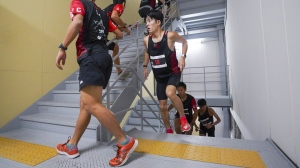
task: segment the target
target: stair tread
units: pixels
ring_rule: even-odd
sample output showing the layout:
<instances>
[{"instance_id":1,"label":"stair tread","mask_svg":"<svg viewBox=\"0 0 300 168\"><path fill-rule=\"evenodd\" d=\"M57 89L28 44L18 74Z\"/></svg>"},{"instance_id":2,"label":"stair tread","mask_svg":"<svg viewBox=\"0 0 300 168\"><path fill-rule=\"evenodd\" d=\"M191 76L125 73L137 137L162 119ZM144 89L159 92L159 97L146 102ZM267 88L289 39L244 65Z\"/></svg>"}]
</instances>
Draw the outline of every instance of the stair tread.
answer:
<instances>
[{"instance_id":1,"label":"stair tread","mask_svg":"<svg viewBox=\"0 0 300 168\"><path fill-rule=\"evenodd\" d=\"M81 93L77 90L53 90L52 93L57 94L79 94ZM112 88L111 90L111 94L117 93L121 93L124 88ZM105 90L102 92L105 93Z\"/></svg>"},{"instance_id":2,"label":"stair tread","mask_svg":"<svg viewBox=\"0 0 300 168\"><path fill-rule=\"evenodd\" d=\"M53 101L41 101L43 102L39 102L36 104L43 106L49 106L64 107L80 107L79 103L77 102L69 102Z\"/></svg>"},{"instance_id":3,"label":"stair tread","mask_svg":"<svg viewBox=\"0 0 300 168\"><path fill-rule=\"evenodd\" d=\"M70 81L65 81L66 84L79 84L79 81L77 80L68 80ZM130 78L126 78L123 80L118 80L117 83L120 82L129 82L130 80ZM115 82L115 80L111 80L108 82Z\"/></svg>"},{"instance_id":4,"label":"stair tread","mask_svg":"<svg viewBox=\"0 0 300 168\"><path fill-rule=\"evenodd\" d=\"M153 116L149 117L143 116L143 118L147 120L148 119L152 119L150 120L157 119L158 120L155 116L151 117ZM129 120L130 119L142 119L138 116L130 116Z\"/></svg>"},{"instance_id":5,"label":"stair tread","mask_svg":"<svg viewBox=\"0 0 300 168\"><path fill-rule=\"evenodd\" d=\"M138 124L134 124L128 123L124 126L139 126L139 127L142 125ZM155 128L159 128L159 126L158 125L154 125L148 126L150 125L145 125L142 127L151 127L151 126ZM146 122L145 124L147 124ZM163 127L162 125L161 127Z\"/></svg>"},{"instance_id":6,"label":"stair tread","mask_svg":"<svg viewBox=\"0 0 300 168\"><path fill-rule=\"evenodd\" d=\"M20 116L19 118L22 120L38 122L42 122L50 124L64 125L69 126L75 126L77 121L78 116L62 115L55 114L39 113L35 113L37 114L32 114ZM89 122L88 128L92 129L96 129L99 124L98 120L96 118L92 117L90 123Z\"/></svg>"}]
</instances>

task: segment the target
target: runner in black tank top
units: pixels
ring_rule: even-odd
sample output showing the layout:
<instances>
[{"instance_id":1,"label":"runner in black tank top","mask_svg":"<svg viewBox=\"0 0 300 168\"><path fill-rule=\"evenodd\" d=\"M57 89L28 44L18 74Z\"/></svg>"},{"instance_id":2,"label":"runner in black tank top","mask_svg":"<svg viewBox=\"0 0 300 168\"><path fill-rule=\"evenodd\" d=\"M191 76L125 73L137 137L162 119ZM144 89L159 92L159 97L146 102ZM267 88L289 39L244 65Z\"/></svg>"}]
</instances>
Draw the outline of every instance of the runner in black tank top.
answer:
<instances>
[{"instance_id":1,"label":"runner in black tank top","mask_svg":"<svg viewBox=\"0 0 300 168\"><path fill-rule=\"evenodd\" d=\"M154 75L155 78L157 82L163 82L169 78L172 74L181 74L180 68L178 66L178 61L176 56L175 47L173 52L169 47L168 44L168 31L165 31L161 40L160 42L154 43L152 39L152 35L149 35L148 44L148 52L150 56L150 60Z\"/></svg>"},{"instance_id":2,"label":"runner in black tank top","mask_svg":"<svg viewBox=\"0 0 300 168\"><path fill-rule=\"evenodd\" d=\"M196 132L200 128L199 135L202 136L206 136L206 134L210 137L215 137L215 125L222 121L212 108L206 105L206 101L205 99L201 99L199 100L198 101L198 105L200 108L197 113L198 117L198 121L200 122L200 126L198 127L196 125ZM214 122L214 116L217 119L218 120Z\"/></svg>"},{"instance_id":3,"label":"runner in black tank top","mask_svg":"<svg viewBox=\"0 0 300 168\"><path fill-rule=\"evenodd\" d=\"M191 128L185 117L183 108L182 103L180 99L176 94L176 85L180 82L181 72L184 68L185 64L185 55L187 51L187 41L183 37L179 36L177 32L169 31L171 32L164 32L161 28L163 20L163 14L159 11L153 10L147 15L146 22L146 27L150 34L144 38L144 43L146 50L144 60L144 77L147 78L148 74L147 64L148 65L150 59L151 60L151 64L157 84L157 97L159 101L160 105L160 109L163 120L167 133L173 133L171 126L170 128L169 114L167 110L167 99L169 98L172 102L176 109L180 113L180 118L181 128L182 132L189 131ZM182 51L183 55L178 62L175 50L175 42L182 43Z\"/></svg>"},{"instance_id":4,"label":"runner in black tank top","mask_svg":"<svg viewBox=\"0 0 300 168\"><path fill-rule=\"evenodd\" d=\"M194 119L193 112L196 113L197 113L197 106L195 98L191 95L190 94L186 94L186 84L183 82L179 82L177 89L178 94L176 95L181 99L183 106L185 115L189 124L193 126L195 123L197 116ZM184 132L183 133L180 129L180 123L179 119L180 117L178 111L177 111L175 115L174 123L175 131L178 134L182 134L191 135L193 130L193 127L192 127L190 131ZM172 103L168 108L168 111L170 111L173 107Z\"/></svg>"}]
</instances>

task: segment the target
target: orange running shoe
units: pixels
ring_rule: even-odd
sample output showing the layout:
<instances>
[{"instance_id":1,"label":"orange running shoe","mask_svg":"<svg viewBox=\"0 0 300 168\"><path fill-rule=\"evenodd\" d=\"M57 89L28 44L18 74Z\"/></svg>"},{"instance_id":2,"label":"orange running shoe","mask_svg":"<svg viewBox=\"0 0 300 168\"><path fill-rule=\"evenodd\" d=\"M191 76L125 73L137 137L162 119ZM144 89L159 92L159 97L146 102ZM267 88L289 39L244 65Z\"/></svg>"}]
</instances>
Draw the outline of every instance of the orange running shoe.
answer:
<instances>
[{"instance_id":1,"label":"orange running shoe","mask_svg":"<svg viewBox=\"0 0 300 168\"><path fill-rule=\"evenodd\" d=\"M80 155L78 151L78 149L76 145L73 145L72 148L68 148L67 145L71 138L72 137L69 137L67 142L63 144L58 144L56 149L59 154L63 154L70 158L73 158L71 159L78 157Z\"/></svg>"},{"instance_id":2,"label":"orange running shoe","mask_svg":"<svg viewBox=\"0 0 300 168\"><path fill-rule=\"evenodd\" d=\"M110 160L109 164L111 165L109 166L121 166L126 163L126 162L130 155L135 149L138 145L138 140L136 140L133 138L128 136L129 140L128 144L123 146L119 144L117 144L118 149L117 152L116 157Z\"/></svg>"},{"instance_id":3,"label":"orange running shoe","mask_svg":"<svg viewBox=\"0 0 300 168\"><path fill-rule=\"evenodd\" d=\"M191 129L190 125L187 121L186 117L182 117L182 119L180 116L181 130L183 132L185 132L190 130Z\"/></svg>"}]
</instances>

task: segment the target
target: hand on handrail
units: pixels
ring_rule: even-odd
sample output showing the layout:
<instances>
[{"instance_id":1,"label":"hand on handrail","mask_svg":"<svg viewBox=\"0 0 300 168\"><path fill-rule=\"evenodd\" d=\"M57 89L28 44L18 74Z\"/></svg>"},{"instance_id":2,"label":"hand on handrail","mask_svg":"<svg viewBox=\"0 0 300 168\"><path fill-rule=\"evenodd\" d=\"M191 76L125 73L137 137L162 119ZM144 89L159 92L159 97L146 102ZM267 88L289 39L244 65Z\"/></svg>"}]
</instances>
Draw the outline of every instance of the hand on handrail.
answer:
<instances>
[{"instance_id":1,"label":"hand on handrail","mask_svg":"<svg viewBox=\"0 0 300 168\"><path fill-rule=\"evenodd\" d=\"M138 24L140 20L139 21L134 23L130 25L126 29L124 28L119 28L120 32L121 30L123 34L123 38L125 35L130 35L130 32L133 28L137 28ZM112 43L112 42L116 42L119 40L115 38L117 37L114 37L114 38L107 42L106 45L108 45Z\"/></svg>"}]
</instances>

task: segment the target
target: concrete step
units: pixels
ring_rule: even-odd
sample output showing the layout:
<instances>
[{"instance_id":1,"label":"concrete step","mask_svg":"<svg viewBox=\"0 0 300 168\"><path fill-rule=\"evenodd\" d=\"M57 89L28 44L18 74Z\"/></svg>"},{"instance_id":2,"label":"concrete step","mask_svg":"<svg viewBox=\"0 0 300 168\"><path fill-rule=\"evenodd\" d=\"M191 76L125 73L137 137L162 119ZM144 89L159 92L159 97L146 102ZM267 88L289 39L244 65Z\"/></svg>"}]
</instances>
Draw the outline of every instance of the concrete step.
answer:
<instances>
[{"instance_id":1,"label":"concrete step","mask_svg":"<svg viewBox=\"0 0 300 168\"><path fill-rule=\"evenodd\" d=\"M156 119L157 117L156 116L160 117L160 112L158 111L153 113L150 111L145 111L144 109L143 113L140 111L136 111L139 113L143 116L143 117L148 118ZM140 117L137 113L133 111L131 114L131 117L136 117L136 118ZM155 113L156 115L157 116L154 115Z\"/></svg>"},{"instance_id":2,"label":"concrete step","mask_svg":"<svg viewBox=\"0 0 300 168\"><path fill-rule=\"evenodd\" d=\"M53 95L54 101L61 102L79 102L80 98L80 92L75 90L54 90L52 91ZM111 101L115 100L120 93L124 90L124 88L120 88L120 89L111 90L110 93L110 95ZM105 93L105 92L106 91L102 92Z\"/></svg>"},{"instance_id":3,"label":"concrete step","mask_svg":"<svg viewBox=\"0 0 300 168\"><path fill-rule=\"evenodd\" d=\"M66 90L74 90L79 91L79 81L65 81L66 86ZM114 86L123 86L127 84L130 80L130 78L128 77L122 80L118 80ZM112 80L110 82L109 80L110 85L111 87L113 83L114 83L116 82Z\"/></svg>"},{"instance_id":4,"label":"concrete step","mask_svg":"<svg viewBox=\"0 0 300 168\"><path fill-rule=\"evenodd\" d=\"M43 102L39 102L37 103L38 107L40 113L54 114L61 115L67 115L78 116L80 111L79 103L77 102L60 102L50 101L47 101Z\"/></svg>"},{"instance_id":5,"label":"concrete step","mask_svg":"<svg viewBox=\"0 0 300 168\"><path fill-rule=\"evenodd\" d=\"M152 106L150 103L149 107L146 105L142 105L142 108L140 105L136 105L135 108L135 109L139 111L142 110L146 111L151 112L151 108L154 112L159 112L160 111L159 106L153 104Z\"/></svg>"},{"instance_id":6,"label":"concrete step","mask_svg":"<svg viewBox=\"0 0 300 168\"><path fill-rule=\"evenodd\" d=\"M147 104L151 105L155 105L156 103L159 104L159 102L156 96L152 96L154 97L154 100L153 100L149 97L144 97L145 100ZM144 104L144 102L140 99L139 98L138 105L137 105L138 107L140 103ZM171 104L171 100L168 99L167 102L168 106L169 105Z\"/></svg>"},{"instance_id":7,"label":"concrete step","mask_svg":"<svg viewBox=\"0 0 300 168\"><path fill-rule=\"evenodd\" d=\"M143 126L143 131L156 132L164 132L164 129L162 128L157 127L157 126L152 128L153 127L147 126ZM142 131L142 129L140 125L125 125L123 128L124 131L129 131L134 128L135 128ZM154 128L156 129L156 131L153 129Z\"/></svg>"},{"instance_id":8,"label":"concrete step","mask_svg":"<svg viewBox=\"0 0 300 168\"><path fill-rule=\"evenodd\" d=\"M143 118L152 126L159 126L160 122L164 122L162 120L149 118ZM141 118L134 118L130 117L128 120L127 124L140 125L141 125ZM144 121L143 120L143 125L145 126L149 125Z\"/></svg>"},{"instance_id":9,"label":"concrete step","mask_svg":"<svg viewBox=\"0 0 300 168\"><path fill-rule=\"evenodd\" d=\"M53 114L41 113L35 113L37 114L24 115L19 117L19 118L21 122L21 127L24 128L34 129L38 130L51 132L65 134L69 134L71 135L74 131L78 116L62 115ZM92 117L91 121L88 126L87 129L84 134L83 137L87 138L91 138L95 139L97 135L97 128L99 124L98 120L93 117Z\"/></svg>"}]
</instances>

